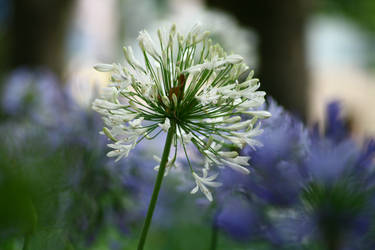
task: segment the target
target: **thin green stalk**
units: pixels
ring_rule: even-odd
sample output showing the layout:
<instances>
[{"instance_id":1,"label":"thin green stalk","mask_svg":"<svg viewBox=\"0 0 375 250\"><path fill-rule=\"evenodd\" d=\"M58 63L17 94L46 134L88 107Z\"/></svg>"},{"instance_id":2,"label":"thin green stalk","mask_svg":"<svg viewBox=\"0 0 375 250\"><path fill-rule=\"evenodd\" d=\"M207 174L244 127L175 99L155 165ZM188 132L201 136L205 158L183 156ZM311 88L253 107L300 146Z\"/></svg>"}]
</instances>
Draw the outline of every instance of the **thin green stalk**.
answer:
<instances>
[{"instance_id":1,"label":"thin green stalk","mask_svg":"<svg viewBox=\"0 0 375 250\"><path fill-rule=\"evenodd\" d=\"M211 206L211 208L213 212L211 228L211 237L209 249L211 250L215 250L217 249L219 233L219 229L217 223L217 213L218 213L220 209L216 206L216 202L213 202ZM216 213L215 211L216 209Z\"/></svg>"},{"instance_id":2,"label":"thin green stalk","mask_svg":"<svg viewBox=\"0 0 375 250\"><path fill-rule=\"evenodd\" d=\"M169 128L167 136L161 161L157 176L154 187L152 195L148 209L146 217L138 245L138 250L143 250L147 235L151 222L153 214L156 204L164 175L172 143L172 141L176 131L176 126L175 122L171 119L171 127Z\"/></svg>"},{"instance_id":3,"label":"thin green stalk","mask_svg":"<svg viewBox=\"0 0 375 250\"><path fill-rule=\"evenodd\" d=\"M26 234L24 237L23 247L22 250L27 250L28 248L29 240L29 236L30 238L29 234Z\"/></svg>"},{"instance_id":4,"label":"thin green stalk","mask_svg":"<svg viewBox=\"0 0 375 250\"><path fill-rule=\"evenodd\" d=\"M218 235L218 229L216 224L214 223L213 222L211 236L210 250L215 250L217 249Z\"/></svg>"}]
</instances>

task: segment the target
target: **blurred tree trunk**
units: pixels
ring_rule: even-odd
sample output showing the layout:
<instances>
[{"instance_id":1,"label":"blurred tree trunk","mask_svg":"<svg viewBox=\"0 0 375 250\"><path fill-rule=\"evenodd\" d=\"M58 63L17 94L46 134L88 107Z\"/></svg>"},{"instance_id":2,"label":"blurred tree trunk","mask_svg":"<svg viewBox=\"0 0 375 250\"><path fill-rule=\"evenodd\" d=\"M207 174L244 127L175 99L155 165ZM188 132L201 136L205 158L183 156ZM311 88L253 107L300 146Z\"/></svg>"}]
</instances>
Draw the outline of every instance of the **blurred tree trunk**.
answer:
<instances>
[{"instance_id":1,"label":"blurred tree trunk","mask_svg":"<svg viewBox=\"0 0 375 250\"><path fill-rule=\"evenodd\" d=\"M46 66L59 76L61 76L63 66L66 29L73 0L13 0L11 3L11 14L6 35L7 45L8 49L6 53L8 70L21 66L33 67L38 66Z\"/></svg>"},{"instance_id":2,"label":"blurred tree trunk","mask_svg":"<svg viewBox=\"0 0 375 250\"><path fill-rule=\"evenodd\" d=\"M306 67L305 44L305 25L310 7L310 0L287 0L283 1L271 0L240 0L236 1L218 0L205 0L211 6L218 7L236 16L242 24L255 29L259 37L259 76L262 84L262 88L282 105L286 108L295 112L303 118L306 118L307 104L307 94L308 80Z\"/></svg>"}]
</instances>

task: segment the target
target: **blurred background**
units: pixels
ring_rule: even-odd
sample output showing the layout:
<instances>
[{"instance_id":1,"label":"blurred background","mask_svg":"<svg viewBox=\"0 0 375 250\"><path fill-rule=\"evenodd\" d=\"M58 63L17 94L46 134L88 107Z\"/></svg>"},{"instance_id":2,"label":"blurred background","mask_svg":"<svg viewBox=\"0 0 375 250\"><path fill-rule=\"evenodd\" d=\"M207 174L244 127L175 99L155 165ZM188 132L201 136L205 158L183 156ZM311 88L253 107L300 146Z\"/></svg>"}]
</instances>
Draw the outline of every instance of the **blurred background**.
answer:
<instances>
[{"instance_id":1,"label":"blurred background","mask_svg":"<svg viewBox=\"0 0 375 250\"><path fill-rule=\"evenodd\" d=\"M217 41L222 43L227 50L242 54L262 81L262 87L270 93L281 105L294 112L307 121L321 120L325 104L331 99L341 99L358 135L375 134L374 121L374 112L361 112L372 105L375 60L374 43L375 18L374 16L375 2L370 0L351 1L341 0L290 0L286 2L268 1L237 1L235 5L228 1L212 0L146 0L141 2L130 0L117 1L113 0L103 1L89 0L50 1L46 3L42 1L2 0L0 16L1 56L1 75L2 79L19 67L32 70L43 67L53 73L60 81L78 88L84 88L87 96L83 96L76 90L72 90L75 99L85 106L89 103L91 89L100 75L93 72L92 65L99 61L111 62L122 58L121 49L124 44L133 44L140 29L152 30L164 23L174 22L181 26L190 26L198 21L211 30Z\"/></svg>"},{"instance_id":2,"label":"blurred background","mask_svg":"<svg viewBox=\"0 0 375 250\"><path fill-rule=\"evenodd\" d=\"M159 152L157 145L144 145L134 157L117 164L105 157L106 141L98 133L101 129L100 117L92 113L90 105L101 87L106 84L106 76L93 70L93 65L100 62L109 63L123 60L122 49L124 45L135 46L139 30L145 29L154 34L158 27L174 23L183 29L199 22L211 33L212 38L228 51L242 55L261 81L262 87L277 103L312 130L313 124L320 124L317 130L322 134L329 130L329 122L336 106L331 106L331 114L326 106L337 100L337 109L348 137L357 145L367 142L367 138L375 136L375 68L375 0L240 0L236 1L218 0L37 0L0 0L0 166L0 249L22 249L27 241L30 249L133 249L146 209L154 178L152 155ZM223 222L216 224L216 218L222 218L216 207L186 193L191 184L183 174L178 173L168 181L155 217L156 228L151 235L152 249L209 249L249 249L254 246L258 249L280 249L280 245L267 237L246 240L224 236L219 241L221 245L213 246L210 242L217 240L217 225L228 225ZM327 249L348 249L337 243L327 243ZM257 208L246 203L246 211L253 211L265 205L262 201ZM318 244L305 249L326 249ZM249 224L259 219L252 213ZM372 154L373 144L369 144L368 155ZM139 165L149 166L140 171ZM330 238L343 237L340 233ZM367 246L357 249L375 249ZM343 155L350 154L344 150Z\"/></svg>"}]
</instances>

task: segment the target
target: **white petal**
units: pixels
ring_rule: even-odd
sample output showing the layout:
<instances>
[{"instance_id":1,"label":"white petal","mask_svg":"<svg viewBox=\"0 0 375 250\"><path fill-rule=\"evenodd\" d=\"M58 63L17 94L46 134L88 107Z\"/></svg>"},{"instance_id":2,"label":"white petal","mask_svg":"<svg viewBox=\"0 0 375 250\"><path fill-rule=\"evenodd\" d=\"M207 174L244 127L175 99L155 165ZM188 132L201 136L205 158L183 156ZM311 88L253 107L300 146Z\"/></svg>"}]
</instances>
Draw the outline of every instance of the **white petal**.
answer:
<instances>
[{"instance_id":1,"label":"white petal","mask_svg":"<svg viewBox=\"0 0 375 250\"><path fill-rule=\"evenodd\" d=\"M158 125L163 131L168 132L168 131L170 127L170 121L167 117L162 125L161 123L160 125L160 122Z\"/></svg>"},{"instance_id":2,"label":"white petal","mask_svg":"<svg viewBox=\"0 0 375 250\"><path fill-rule=\"evenodd\" d=\"M232 161L223 160L221 161L229 166L227 167L229 167L241 173L245 174L249 174L251 172L248 169L236 163L230 162Z\"/></svg>"},{"instance_id":3,"label":"white petal","mask_svg":"<svg viewBox=\"0 0 375 250\"><path fill-rule=\"evenodd\" d=\"M199 189L199 187L196 183L196 186L192 189L190 193L193 194L197 192Z\"/></svg>"},{"instance_id":4,"label":"white petal","mask_svg":"<svg viewBox=\"0 0 375 250\"><path fill-rule=\"evenodd\" d=\"M247 114L254 116L255 117L257 117L263 119L263 118L267 118L271 117L271 113L267 111L247 111L242 113Z\"/></svg>"},{"instance_id":5,"label":"white petal","mask_svg":"<svg viewBox=\"0 0 375 250\"><path fill-rule=\"evenodd\" d=\"M234 151L224 152L226 151L222 151L218 152L220 156L228 158L233 158L238 156L238 152Z\"/></svg>"},{"instance_id":6,"label":"white petal","mask_svg":"<svg viewBox=\"0 0 375 250\"><path fill-rule=\"evenodd\" d=\"M225 59L225 60L227 63L236 64L241 63L243 61L243 57L242 57L239 55L229 55L231 56L227 56Z\"/></svg>"},{"instance_id":7,"label":"white petal","mask_svg":"<svg viewBox=\"0 0 375 250\"><path fill-rule=\"evenodd\" d=\"M159 53L157 52L156 47L153 41L147 31L146 32L145 30L140 32L138 38L139 44L141 48L152 56L156 58L156 57L160 57Z\"/></svg>"},{"instance_id":8,"label":"white petal","mask_svg":"<svg viewBox=\"0 0 375 250\"><path fill-rule=\"evenodd\" d=\"M111 64L98 64L94 66L94 69L100 72L109 72L113 70L114 68L115 67Z\"/></svg>"}]
</instances>

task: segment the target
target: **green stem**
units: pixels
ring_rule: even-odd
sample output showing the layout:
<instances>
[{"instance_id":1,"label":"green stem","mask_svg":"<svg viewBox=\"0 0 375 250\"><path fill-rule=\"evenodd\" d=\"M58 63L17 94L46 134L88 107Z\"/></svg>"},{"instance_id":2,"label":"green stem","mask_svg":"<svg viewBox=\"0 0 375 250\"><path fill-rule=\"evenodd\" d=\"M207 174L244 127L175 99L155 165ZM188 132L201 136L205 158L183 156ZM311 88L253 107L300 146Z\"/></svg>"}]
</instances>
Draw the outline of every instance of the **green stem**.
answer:
<instances>
[{"instance_id":1,"label":"green stem","mask_svg":"<svg viewBox=\"0 0 375 250\"><path fill-rule=\"evenodd\" d=\"M216 206L216 202L213 202L211 206L211 208L213 211L213 213L211 225L211 233L210 250L215 250L217 249L219 229L217 223L217 214L218 214L220 209Z\"/></svg>"},{"instance_id":2,"label":"green stem","mask_svg":"<svg viewBox=\"0 0 375 250\"><path fill-rule=\"evenodd\" d=\"M172 119L171 122L171 127L169 128L167 136L161 161L153 191L146 217L142 230L140 238L138 245L138 250L143 250L147 235L154 211L158 197L165 171L166 166L168 161L168 157L171 149L172 141L176 131L176 127L175 123Z\"/></svg>"},{"instance_id":3,"label":"green stem","mask_svg":"<svg viewBox=\"0 0 375 250\"><path fill-rule=\"evenodd\" d=\"M216 250L217 246L218 236L218 229L216 225L214 223L212 226L211 239L210 250Z\"/></svg>"},{"instance_id":4,"label":"green stem","mask_svg":"<svg viewBox=\"0 0 375 250\"><path fill-rule=\"evenodd\" d=\"M23 247L22 250L27 250L28 248L29 238L29 234L26 234L24 237Z\"/></svg>"}]
</instances>

